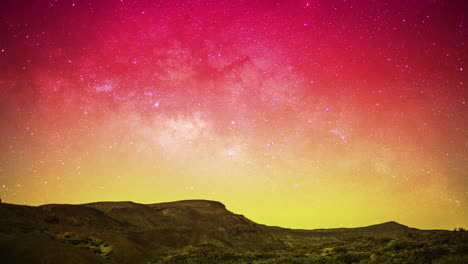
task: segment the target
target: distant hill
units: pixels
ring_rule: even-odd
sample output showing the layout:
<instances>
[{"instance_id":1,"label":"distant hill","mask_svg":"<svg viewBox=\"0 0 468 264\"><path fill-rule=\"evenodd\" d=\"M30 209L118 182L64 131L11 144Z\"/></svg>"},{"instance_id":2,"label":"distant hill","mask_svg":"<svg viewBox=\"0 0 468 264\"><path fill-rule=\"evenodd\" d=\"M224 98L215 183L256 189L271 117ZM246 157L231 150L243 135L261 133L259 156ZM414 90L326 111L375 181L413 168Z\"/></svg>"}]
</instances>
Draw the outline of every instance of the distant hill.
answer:
<instances>
[{"instance_id":1,"label":"distant hill","mask_svg":"<svg viewBox=\"0 0 468 264\"><path fill-rule=\"evenodd\" d=\"M243 216L231 212L220 202L204 200L187 200L174 202L151 204L139 204L131 202L100 202L78 205L70 205L54 204L35 207L9 204L0 204L0 263L149 263L161 256L165 256L170 252L188 247L215 247L239 252L256 251L292 250L298 248L313 247L320 244L365 237L397 239L412 236L451 233L443 230L421 230L390 222L366 227L307 230L299 230L267 226L255 223Z\"/></svg>"}]
</instances>

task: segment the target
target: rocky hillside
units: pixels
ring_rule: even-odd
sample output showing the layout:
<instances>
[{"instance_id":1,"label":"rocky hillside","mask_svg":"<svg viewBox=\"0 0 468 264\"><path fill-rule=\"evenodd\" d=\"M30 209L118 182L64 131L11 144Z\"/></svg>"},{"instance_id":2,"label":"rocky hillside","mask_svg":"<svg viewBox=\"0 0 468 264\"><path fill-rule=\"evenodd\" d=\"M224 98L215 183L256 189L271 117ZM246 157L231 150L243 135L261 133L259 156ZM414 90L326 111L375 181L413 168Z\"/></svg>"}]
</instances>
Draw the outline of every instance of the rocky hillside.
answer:
<instances>
[{"instance_id":1,"label":"rocky hillside","mask_svg":"<svg viewBox=\"0 0 468 264\"><path fill-rule=\"evenodd\" d=\"M362 237L383 238L399 238L414 235L427 235L437 233L445 233L449 231L425 231L411 228L392 222L367 227L344 229L296 230L262 225L255 223L243 216L228 211L222 203L214 201L198 200L190 200L166 203L150 204L139 204L131 202L101 202L79 205L63 205L55 204L36 207L7 204L0 204L0 263L150 263L174 251L193 246L214 247L240 252L255 251L289 250L297 248L312 247L318 243L333 242Z\"/></svg>"}]
</instances>

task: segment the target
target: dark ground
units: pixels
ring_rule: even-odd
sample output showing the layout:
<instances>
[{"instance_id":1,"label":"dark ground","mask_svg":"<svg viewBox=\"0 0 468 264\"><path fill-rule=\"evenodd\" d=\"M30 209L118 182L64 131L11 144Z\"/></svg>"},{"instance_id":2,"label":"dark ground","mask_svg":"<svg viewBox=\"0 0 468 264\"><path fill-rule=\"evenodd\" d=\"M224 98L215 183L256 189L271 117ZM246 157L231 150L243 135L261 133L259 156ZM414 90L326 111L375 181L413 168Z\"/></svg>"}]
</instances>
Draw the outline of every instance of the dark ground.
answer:
<instances>
[{"instance_id":1,"label":"dark ground","mask_svg":"<svg viewBox=\"0 0 468 264\"><path fill-rule=\"evenodd\" d=\"M466 231L462 229L456 231L438 230L421 230L412 228L393 222L358 228L348 228L305 230L297 230L261 225L253 222L243 216L228 211L223 204L213 201L192 200L166 203L143 205L130 202L103 202L80 205L47 205L35 207L6 204L0 204L0 263L127 263L190 264L229 263L276 264L340 263L468 263L468 236Z\"/></svg>"}]
</instances>

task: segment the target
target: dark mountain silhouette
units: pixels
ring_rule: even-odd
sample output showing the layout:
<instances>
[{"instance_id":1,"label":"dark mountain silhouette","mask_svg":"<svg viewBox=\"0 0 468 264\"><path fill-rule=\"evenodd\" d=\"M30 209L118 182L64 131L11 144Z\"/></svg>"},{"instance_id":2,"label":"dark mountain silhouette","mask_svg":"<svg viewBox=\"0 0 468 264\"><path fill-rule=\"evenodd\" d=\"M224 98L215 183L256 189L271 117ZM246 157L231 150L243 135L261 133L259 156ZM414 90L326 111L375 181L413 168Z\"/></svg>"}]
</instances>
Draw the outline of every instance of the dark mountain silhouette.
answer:
<instances>
[{"instance_id":1,"label":"dark mountain silhouette","mask_svg":"<svg viewBox=\"0 0 468 264\"><path fill-rule=\"evenodd\" d=\"M192 246L213 247L231 250L236 252L255 251L289 250L297 248L312 247L320 243L329 243L363 237L396 239L412 236L427 236L433 234L445 234L451 231L437 230L420 230L392 222L357 228L348 228L301 230L267 226L255 223L243 216L228 211L221 202L202 200L188 200L167 203L147 204L139 204L131 202L101 202L78 205L68 205L54 204L35 207L9 204L0 204L0 263L150 263L169 252Z\"/></svg>"}]
</instances>

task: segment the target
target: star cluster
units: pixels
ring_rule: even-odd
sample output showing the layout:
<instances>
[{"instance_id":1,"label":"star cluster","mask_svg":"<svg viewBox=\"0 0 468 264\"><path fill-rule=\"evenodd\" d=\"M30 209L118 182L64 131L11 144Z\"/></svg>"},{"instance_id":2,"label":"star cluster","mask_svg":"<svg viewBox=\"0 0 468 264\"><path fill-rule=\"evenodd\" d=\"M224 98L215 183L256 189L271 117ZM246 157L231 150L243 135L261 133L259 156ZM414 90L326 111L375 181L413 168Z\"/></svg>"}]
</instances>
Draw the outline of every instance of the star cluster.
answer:
<instances>
[{"instance_id":1,"label":"star cluster","mask_svg":"<svg viewBox=\"0 0 468 264\"><path fill-rule=\"evenodd\" d=\"M301 228L359 226L392 220L423 228L450 228L468 225L468 140L466 70L468 30L465 24L464 1L401 1L339 0L241 1L59 0L7 1L0 3L0 195L5 202L25 204L78 203L106 200L131 200L144 203L197 198L220 200L233 210L261 223Z\"/></svg>"}]
</instances>

